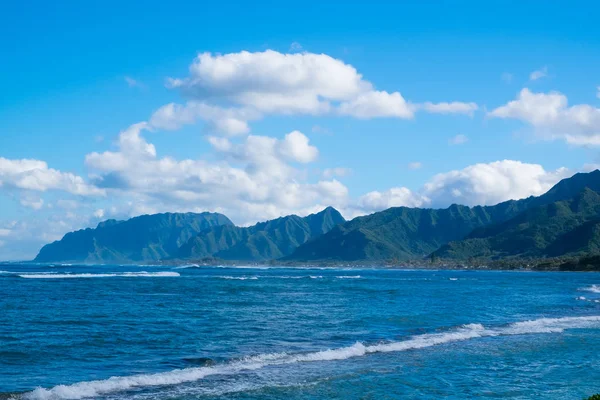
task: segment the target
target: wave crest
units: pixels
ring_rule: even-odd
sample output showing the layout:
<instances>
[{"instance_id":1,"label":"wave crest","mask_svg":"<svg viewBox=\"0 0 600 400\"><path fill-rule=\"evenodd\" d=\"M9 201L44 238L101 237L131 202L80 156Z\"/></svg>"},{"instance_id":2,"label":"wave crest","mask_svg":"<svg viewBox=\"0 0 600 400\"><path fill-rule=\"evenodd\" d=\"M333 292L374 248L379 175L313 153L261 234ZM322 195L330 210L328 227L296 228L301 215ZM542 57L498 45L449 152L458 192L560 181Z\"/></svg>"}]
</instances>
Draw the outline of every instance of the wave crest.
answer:
<instances>
[{"instance_id":1,"label":"wave crest","mask_svg":"<svg viewBox=\"0 0 600 400\"><path fill-rule=\"evenodd\" d=\"M135 388L178 384L196 381L212 375L234 374L241 371L261 369L265 366L310 362L332 361L364 356L372 353L405 351L419 349L449 343L485 337L561 332L567 329L588 328L600 328L600 316L544 318L513 323L504 326L487 328L480 324L466 324L446 332L417 335L406 340L368 345L358 342L350 346L301 354L277 353L269 353L246 357L239 360L219 365L204 367L182 369L152 374L143 374L124 377L114 377L104 380L81 382L70 385L60 385L50 389L39 388L23 395L23 399L34 400L81 399L100 396L110 393L130 390Z\"/></svg>"},{"instance_id":2,"label":"wave crest","mask_svg":"<svg viewBox=\"0 0 600 400\"><path fill-rule=\"evenodd\" d=\"M121 277L179 277L180 273L168 271L156 272L150 272L142 271L140 272L108 273L78 273L76 274L72 273L66 274L44 274L40 273L32 274L19 274L18 277L29 279L64 279L87 278L98 278Z\"/></svg>"}]
</instances>

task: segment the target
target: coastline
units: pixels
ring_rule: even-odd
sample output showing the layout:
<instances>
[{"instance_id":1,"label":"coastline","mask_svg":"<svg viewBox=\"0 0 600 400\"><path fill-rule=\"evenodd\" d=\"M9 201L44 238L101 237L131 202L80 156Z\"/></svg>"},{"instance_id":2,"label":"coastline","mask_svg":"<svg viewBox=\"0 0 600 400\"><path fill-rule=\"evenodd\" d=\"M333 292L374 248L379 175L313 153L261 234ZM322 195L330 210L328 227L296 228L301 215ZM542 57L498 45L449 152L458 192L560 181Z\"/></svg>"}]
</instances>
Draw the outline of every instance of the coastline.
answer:
<instances>
[{"instance_id":1,"label":"coastline","mask_svg":"<svg viewBox=\"0 0 600 400\"><path fill-rule=\"evenodd\" d=\"M600 272L600 255L589 255L580 257L527 259L469 260L441 260L428 261L422 260L374 260L348 261L329 260L312 262L304 261L279 261L275 260L257 261L237 260L203 259L178 260L174 259L167 260L136 262L127 261L101 262L77 262L79 261L42 263L31 261L0 261L0 265L11 265L26 264L60 266L109 266L114 265L142 267L209 267L258 268L338 269L426 270L471 271L518 271L529 272L533 271L548 272Z\"/></svg>"}]
</instances>

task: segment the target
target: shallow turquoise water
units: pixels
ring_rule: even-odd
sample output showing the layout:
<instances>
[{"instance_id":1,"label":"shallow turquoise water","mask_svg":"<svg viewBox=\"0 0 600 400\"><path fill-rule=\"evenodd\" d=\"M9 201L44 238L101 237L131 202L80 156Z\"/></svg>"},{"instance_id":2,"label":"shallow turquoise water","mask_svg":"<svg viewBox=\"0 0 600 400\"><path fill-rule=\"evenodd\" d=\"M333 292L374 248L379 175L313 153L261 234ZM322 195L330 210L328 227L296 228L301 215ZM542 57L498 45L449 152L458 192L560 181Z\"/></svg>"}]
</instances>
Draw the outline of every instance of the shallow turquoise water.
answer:
<instances>
[{"instance_id":1,"label":"shallow turquoise water","mask_svg":"<svg viewBox=\"0 0 600 400\"><path fill-rule=\"evenodd\" d=\"M51 265L0 265L0 392L21 398L40 399L296 399L333 398L356 399L532 399L579 399L600 391L600 288L600 275L591 273L566 273L312 269L199 268Z\"/></svg>"}]
</instances>

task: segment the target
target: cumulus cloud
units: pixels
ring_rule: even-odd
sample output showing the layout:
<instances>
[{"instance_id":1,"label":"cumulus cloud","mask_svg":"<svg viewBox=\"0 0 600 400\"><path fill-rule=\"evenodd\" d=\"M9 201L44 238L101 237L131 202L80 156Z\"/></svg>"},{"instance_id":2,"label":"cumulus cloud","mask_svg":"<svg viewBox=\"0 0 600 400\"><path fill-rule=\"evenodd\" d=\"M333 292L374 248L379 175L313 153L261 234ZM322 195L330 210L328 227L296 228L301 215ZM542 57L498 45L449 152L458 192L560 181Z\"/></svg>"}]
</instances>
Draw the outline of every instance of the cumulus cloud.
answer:
<instances>
[{"instance_id":1,"label":"cumulus cloud","mask_svg":"<svg viewBox=\"0 0 600 400\"><path fill-rule=\"evenodd\" d=\"M32 159L21 159L13 160L0 157L0 190L3 188L32 191L43 192L51 190L58 190L67 192L71 194L85 196L95 196L104 195L103 191L85 182L83 178L74 174L60 171L55 169L49 168L46 162Z\"/></svg>"},{"instance_id":2,"label":"cumulus cloud","mask_svg":"<svg viewBox=\"0 0 600 400\"><path fill-rule=\"evenodd\" d=\"M540 79L548 76L548 70L547 66L545 66L540 69L534 71L530 73L529 79L532 81L538 80Z\"/></svg>"},{"instance_id":3,"label":"cumulus cloud","mask_svg":"<svg viewBox=\"0 0 600 400\"><path fill-rule=\"evenodd\" d=\"M471 102L467 103L463 102L458 102L446 102L436 103L426 102L417 107L421 108L430 113L447 114L464 114L469 116L473 116L475 111L478 110L478 104Z\"/></svg>"},{"instance_id":4,"label":"cumulus cloud","mask_svg":"<svg viewBox=\"0 0 600 400\"><path fill-rule=\"evenodd\" d=\"M239 223L246 223L293 213L301 213L332 204L339 206L347 203L348 189L335 179L312 182L306 181L305 174L293 165L311 163L318 158L318 150L305 135L298 131L291 132L280 139L265 136L251 135L234 142L227 138L215 136L208 137L209 142L223 159L213 162L189 159L179 160L169 157L160 158L146 149L155 148L140 134L148 127L143 124L135 124L121 133L118 143L118 151L88 154L86 164L94 171L93 182L116 196L135 199L130 213L137 214L143 206L147 212L187 210L185 211L222 211ZM141 142L132 147L126 137L134 137Z\"/></svg>"},{"instance_id":5,"label":"cumulus cloud","mask_svg":"<svg viewBox=\"0 0 600 400\"><path fill-rule=\"evenodd\" d=\"M405 187L396 187L383 192L377 191L370 192L358 199L355 214L367 213L377 211L396 206L444 208L454 203L471 206L480 205L493 205L508 200L540 195L546 192L555 184L562 179L571 176L573 172L563 167L553 171L547 171L540 165L511 160L503 160L490 163L475 164L460 170L455 170L435 175L418 190L413 191Z\"/></svg>"},{"instance_id":6,"label":"cumulus cloud","mask_svg":"<svg viewBox=\"0 0 600 400\"><path fill-rule=\"evenodd\" d=\"M251 130L248 125L248 121L260 118L260 114L255 111L245 108L225 108L214 106L201 102L190 101L184 105L172 103L167 104L161 107L152 114L148 125L157 129L176 130L185 125L195 124L199 119L205 121L209 132L216 133L220 133L230 136L246 134Z\"/></svg>"},{"instance_id":7,"label":"cumulus cloud","mask_svg":"<svg viewBox=\"0 0 600 400\"><path fill-rule=\"evenodd\" d=\"M20 204L25 207L32 208L30 209L38 210L42 208L44 204L44 199L43 199L39 197L25 196L20 199Z\"/></svg>"},{"instance_id":8,"label":"cumulus cloud","mask_svg":"<svg viewBox=\"0 0 600 400\"><path fill-rule=\"evenodd\" d=\"M185 106L167 105L153 116L150 123L158 128L175 129L198 118L210 121L215 124L225 118L233 118L236 132L247 133L247 127L242 124L251 118L258 119L267 114L302 115L341 115L364 119L384 117L406 119L413 118L415 110L423 110L432 113L473 115L478 106L473 103L452 102L412 104L397 91L392 92L377 90L354 67L328 55L304 52L286 54L269 50L262 52L243 52L218 55L207 53L198 54L189 69L189 76L184 78L169 78L167 86L176 89L192 100ZM223 115L223 110L204 110L195 104L203 104L202 108L213 107L207 104L218 104L231 105L233 115Z\"/></svg>"},{"instance_id":9,"label":"cumulus cloud","mask_svg":"<svg viewBox=\"0 0 600 400\"><path fill-rule=\"evenodd\" d=\"M342 103L339 108L340 114L365 119L377 117L392 117L408 119L414 116L412 108L399 92L391 93L383 91L370 91L360 95L351 101Z\"/></svg>"},{"instance_id":10,"label":"cumulus cloud","mask_svg":"<svg viewBox=\"0 0 600 400\"><path fill-rule=\"evenodd\" d=\"M543 194L561 179L571 176L572 172L565 168L561 168L553 171L546 171L540 164L530 164L512 160L504 160L485 164L481 163L472 165L460 170L456 170L436 175L428 182L424 186L422 191L423 195L430 199L433 206L446 206L452 203L468 205L491 205L512 199L519 199Z\"/></svg>"},{"instance_id":11,"label":"cumulus cloud","mask_svg":"<svg viewBox=\"0 0 600 400\"><path fill-rule=\"evenodd\" d=\"M413 192L409 189L405 187L395 187L383 192L377 191L373 191L361 196L358 200L358 209L366 213L383 210L392 207L397 207L401 206L410 207L420 207L429 203L429 199L417 193Z\"/></svg>"},{"instance_id":12,"label":"cumulus cloud","mask_svg":"<svg viewBox=\"0 0 600 400\"><path fill-rule=\"evenodd\" d=\"M488 116L496 118L513 119L520 120L532 126L540 137L551 140L559 139L573 145L585 145L596 146L600 145L600 109L587 104L569 106L567 97L559 92L535 93L524 87L519 94L516 99L491 111Z\"/></svg>"},{"instance_id":13,"label":"cumulus cloud","mask_svg":"<svg viewBox=\"0 0 600 400\"><path fill-rule=\"evenodd\" d=\"M468 142L468 138L466 135L462 134L459 134L455 136L448 141L450 145L459 145Z\"/></svg>"},{"instance_id":14,"label":"cumulus cloud","mask_svg":"<svg viewBox=\"0 0 600 400\"><path fill-rule=\"evenodd\" d=\"M264 112L292 113L293 112L317 114L329 109L329 102L351 99L362 93L371 89L371 84L365 81L355 68L341 61L324 54L303 53L285 54L270 50L252 53L246 51L221 55L206 53L199 54L190 67L190 76L183 79L173 79L169 81L170 87L179 88L184 94L202 99L228 99L238 104L252 107Z\"/></svg>"}]
</instances>

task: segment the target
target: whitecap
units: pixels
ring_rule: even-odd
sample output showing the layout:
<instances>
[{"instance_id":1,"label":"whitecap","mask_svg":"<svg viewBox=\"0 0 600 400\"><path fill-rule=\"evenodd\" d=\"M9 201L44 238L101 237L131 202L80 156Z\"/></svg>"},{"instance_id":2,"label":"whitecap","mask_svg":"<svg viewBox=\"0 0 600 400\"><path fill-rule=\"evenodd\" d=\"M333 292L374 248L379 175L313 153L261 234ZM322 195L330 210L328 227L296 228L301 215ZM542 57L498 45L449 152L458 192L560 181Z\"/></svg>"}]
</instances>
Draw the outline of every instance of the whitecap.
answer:
<instances>
[{"instance_id":1,"label":"whitecap","mask_svg":"<svg viewBox=\"0 0 600 400\"><path fill-rule=\"evenodd\" d=\"M352 276L336 276L337 279L359 279L362 277L359 275L356 275Z\"/></svg>"},{"instance_id":2,"label":"whitecap","mask_svg":"<svg viewBox=\"0 0 600 400\"><path fill-rule=\"evenodd\" d=\"M256 276L216 276L216 278L230 280L255 280L260 279Z\"/></svg>"},{"instance_id":3,"label":"whitecap","mask_svg":"<svg viewBox=\"0 0 600 400\"><path fill-rule=\"evenodd\" d=\"M183 269L198 268L202 268L197 264L190 264L188 265L184 265L172 268L175 269Z\"/></svg>"},{"instance_id":4,"label":"whitecap","mask_svg":"<svg viewBox=\"0 0 600 400\"><path fill-rule=\"evenodd\" d=\"M595 284L589 287L582 288L579 290L586 291L596 293L600 293L600 285L595 285Z\"/></svg>"},{"instance_id":5,"label":"whitecap","mask_svg":"<svg viewBox=\"0 0 600 400\"><path fill-rule=\"evenodd\" d=\"M399 352L420 349L449 343L466 341L472 339L488 337L562 332L567 329L600 328L600 316L581 317L547 318L518 322L498 327L487 328L479 323L467 324L445 332L417 335L402 341L388 342L369 345L359 342L347 347L300 354L278 353L269 353L246 357L236 361L214 366L181 369L151 374L143 374L110 378L105 380L81 382L69 385L60 385L49 389L39 388L22 396L26 400L50 400L90 398L136 388L179 384L197 381L211 375L231 375L242 371L255 370L272 365L281 365L305 362L322 362L340 360L363 356L374 353Z\"/></svg>"},{"instance_id":6,"label":"whitecap","mask_svg":"<svg viewBox=\"0 0 600 400\"><path fill-rule=\"evenodd\" d=\"M58 279L97 278L124 277L179 277L180 273L168 271L156 272L150 272L142 271L140 272L108 273L89 273L67 274L42 274L38 273L32 274L28 273L18 275L19 277L29 279Z\"/></svg>"}]
</instances>

